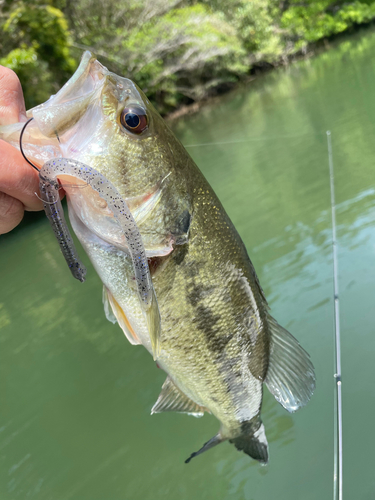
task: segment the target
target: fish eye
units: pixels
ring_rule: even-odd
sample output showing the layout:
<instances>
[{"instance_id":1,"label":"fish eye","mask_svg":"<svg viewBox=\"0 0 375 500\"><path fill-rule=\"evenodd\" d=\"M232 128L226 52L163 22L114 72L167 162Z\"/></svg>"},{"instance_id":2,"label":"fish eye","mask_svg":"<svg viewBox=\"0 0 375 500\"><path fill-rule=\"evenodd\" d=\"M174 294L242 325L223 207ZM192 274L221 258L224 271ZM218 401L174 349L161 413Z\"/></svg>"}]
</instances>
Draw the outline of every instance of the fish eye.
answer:
<instances>
[{"instance_id":1,"label":"fish eye","mask_svg":"<svg viewBox=\"0 0 375 500\"><path fill-rule=\"evenodd\" d=\"M138 106L130 106L125 108L124 109L120 116L121 125L129 131L136 134L140 134L147 129L148 125L148 120L147 115L145 109Z\"/></svg>"}]
</instances>

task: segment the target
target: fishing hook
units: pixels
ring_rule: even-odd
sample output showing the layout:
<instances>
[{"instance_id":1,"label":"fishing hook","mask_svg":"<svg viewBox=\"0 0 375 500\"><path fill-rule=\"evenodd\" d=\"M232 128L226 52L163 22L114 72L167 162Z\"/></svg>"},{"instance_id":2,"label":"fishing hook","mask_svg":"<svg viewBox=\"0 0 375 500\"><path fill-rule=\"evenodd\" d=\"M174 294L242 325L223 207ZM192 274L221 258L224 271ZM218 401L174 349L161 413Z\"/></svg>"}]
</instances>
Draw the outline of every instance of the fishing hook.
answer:
<instances>
[{"instance_id":1,"label":"fishing hook","mask_svg":"<svg viewBox=\"0 0 375 500\"><path fill-rule=\"evenodd\" d=\"M23 135L27 125L34 119L32 118L30 118L24 125L21 132L19 141L20 149L21 153L26 161L36 170L39 172L41 170L31 162L26 156L23 150L22 143L22 141Z\"/></svg>"}]
</instances>

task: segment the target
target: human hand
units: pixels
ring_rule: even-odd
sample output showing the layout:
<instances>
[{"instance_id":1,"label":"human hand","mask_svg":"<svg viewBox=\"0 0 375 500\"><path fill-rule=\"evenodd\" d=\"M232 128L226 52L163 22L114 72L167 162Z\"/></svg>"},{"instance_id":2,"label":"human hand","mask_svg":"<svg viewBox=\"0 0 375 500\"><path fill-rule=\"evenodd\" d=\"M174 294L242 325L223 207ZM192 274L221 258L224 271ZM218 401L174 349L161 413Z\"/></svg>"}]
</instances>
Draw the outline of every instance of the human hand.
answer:
<instances>
[{"instance_id":1,"label":"human hand","mask_svg":"<svg viewBox=\"0 0 375 500\"><path fill-rule=\"evenodd\" d=\"M39 181L37 172L26 162L19 151L0 139L0 235L9 232L21 222L25 211L36 211L44 209L42 203L35 194L38 190ZM26 120L26 114L24 100L21 85L18 78L14 72L8 68L0 66L0 125L6 125Z\"/></svg>"}]
</instances>

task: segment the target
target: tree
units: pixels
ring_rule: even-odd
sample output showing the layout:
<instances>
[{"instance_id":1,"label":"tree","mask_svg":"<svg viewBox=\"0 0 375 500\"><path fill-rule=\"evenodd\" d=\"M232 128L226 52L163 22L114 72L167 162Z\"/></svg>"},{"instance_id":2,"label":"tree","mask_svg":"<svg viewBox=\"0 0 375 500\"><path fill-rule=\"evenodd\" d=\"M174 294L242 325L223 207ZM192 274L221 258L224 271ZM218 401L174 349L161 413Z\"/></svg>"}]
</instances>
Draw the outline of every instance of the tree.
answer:
<instances>
[{"instance_id":1,"label":"tree","mask_svg":"<svg viewBox=\"0 0 375 500\"><path fill-rule=\"evenodd\" d=\"M18 75L23 85L27 106L33 106L47 99L53 93L57 91L60 87L72 74L76 66L76 62L70 55L71 40L66 19L62 11L51 5L43 5L36 2L16 2L9 11L9 2L4 5L1 18L5 18L4 11L8 14L7 19L1 25L3 44L2 42L0 63L13 69Z\"/></svg>"}]
</instances>

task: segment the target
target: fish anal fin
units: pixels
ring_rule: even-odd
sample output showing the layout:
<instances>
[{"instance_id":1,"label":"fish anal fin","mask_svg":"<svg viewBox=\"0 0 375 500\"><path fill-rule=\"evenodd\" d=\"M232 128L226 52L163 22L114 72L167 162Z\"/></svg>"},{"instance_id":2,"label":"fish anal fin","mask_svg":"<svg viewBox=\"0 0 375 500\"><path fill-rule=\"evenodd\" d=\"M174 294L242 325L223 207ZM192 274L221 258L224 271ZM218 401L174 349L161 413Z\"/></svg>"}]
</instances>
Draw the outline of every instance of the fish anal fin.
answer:
<instances>
[{"instance_id":1,"label":"fish anal fin","mask_svg":"<svg viewBox=\"0 0 375 500\"><path fill-rule=\"evenodd\" d=\"M199 405L186 396L174 383L170 377L168 376L163 384L161 392L151 411L152 414L171 411L190 414L196 417L202 417L204 412L209 410Z\"/></svg>"},{"instance_id":2,"label":"fish anal fin","mask_svg":"<svg viewBox=\"0 0 375 500\"><path fill-rule=\"evenodd\" d=\"M130 343L134 345L138 345L142 343L134 330L131 325L125 313L121 307L108 289L104 286L103 295L103 299L106 316L112 323L115 318L123 331ZM113 315L111 315L109 310L108 303L110 304L112 311Z\"/></svg>"},{"instance_id":3,"label":"fish anal fin","mask_svg":"<svg viewBox=\"0 0 375 500\"><path fill-rule=\"evenodd\" d=\"M269 316L268 321L271 333L269 365L265 382L269 390L275 398L284 408L290 412L294 412L308 403L315 389L315 378L314 367L307 352L303 349L295 338L285 329L279 325L275 319Z\"/></svg>"}]
</instances>

